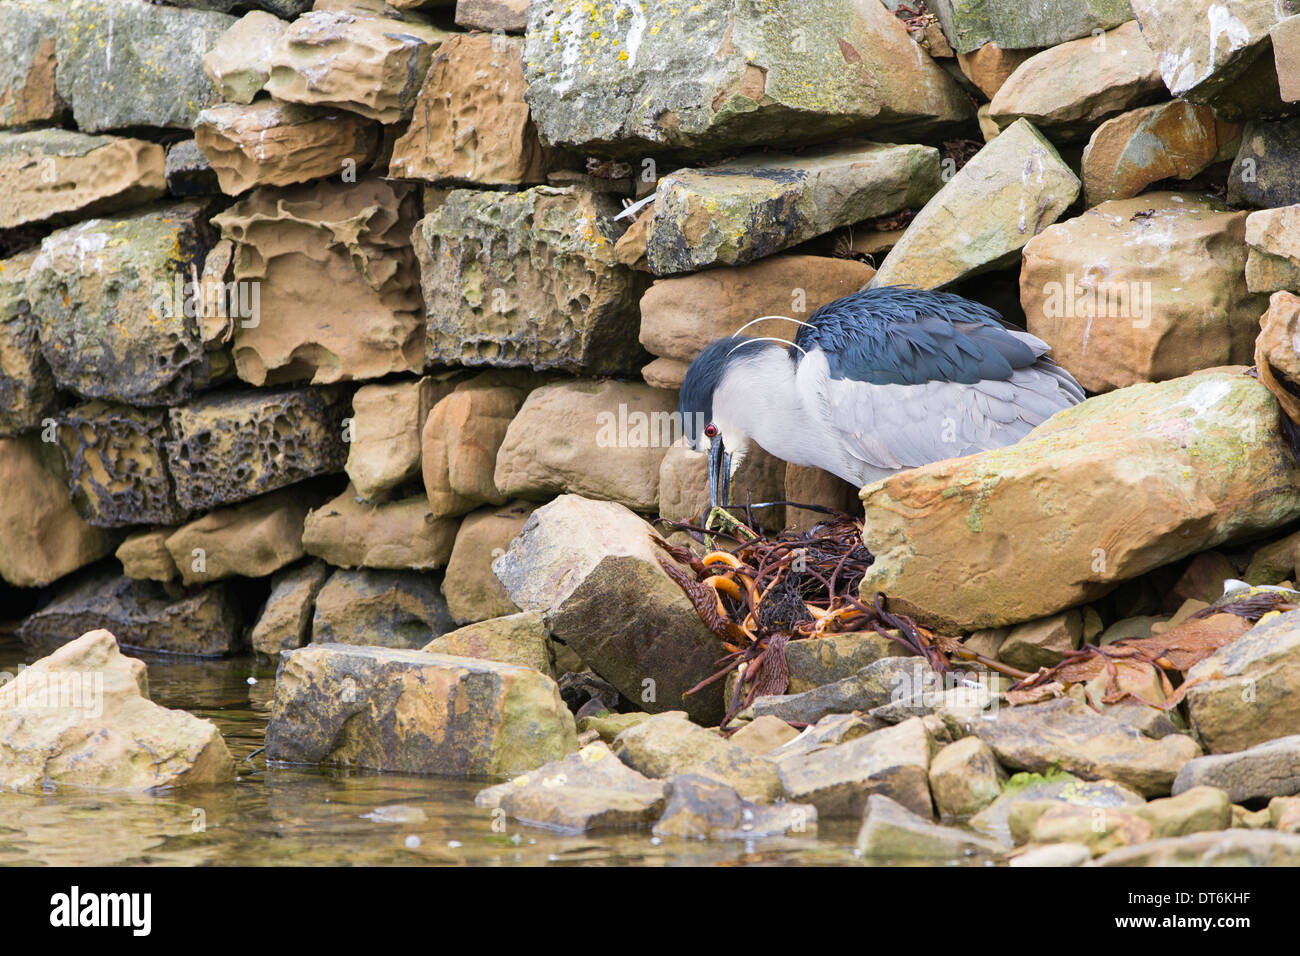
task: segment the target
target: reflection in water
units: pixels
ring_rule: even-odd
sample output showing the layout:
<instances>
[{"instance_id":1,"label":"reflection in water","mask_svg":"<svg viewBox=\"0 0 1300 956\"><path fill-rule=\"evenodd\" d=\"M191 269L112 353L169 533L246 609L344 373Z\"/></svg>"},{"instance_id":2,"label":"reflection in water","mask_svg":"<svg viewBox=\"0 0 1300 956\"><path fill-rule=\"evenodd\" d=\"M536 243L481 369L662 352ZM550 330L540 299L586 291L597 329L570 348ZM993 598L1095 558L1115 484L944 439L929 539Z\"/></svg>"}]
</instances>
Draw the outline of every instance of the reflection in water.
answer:
<instances>
[{"instance_id":1,"label":"reflection in water","mask_svg":"<svg viewBox=\"0 0 1300 956\"><path fill-rule=\"evenodd\" d=\"M262 743L273 690L274 669L256 666L250 657L218 661L147 659L152 700L217 722L240 767L235 786L191 788L154 795L128 795L69 790L46 793L0 793L0 865L377 865L718 864L841 864L855 862L852 849L857 827L852 821L824 821L817 838L718 843L654 840L647 830L569 836L505 821L505 832L494 832L492 814L474 807L473 798L484 782L299 767L266 767L262 754L246 760ZM0 671L10 671L39 657L8 636L0 636Z\"/></svg>"}]
</instances>

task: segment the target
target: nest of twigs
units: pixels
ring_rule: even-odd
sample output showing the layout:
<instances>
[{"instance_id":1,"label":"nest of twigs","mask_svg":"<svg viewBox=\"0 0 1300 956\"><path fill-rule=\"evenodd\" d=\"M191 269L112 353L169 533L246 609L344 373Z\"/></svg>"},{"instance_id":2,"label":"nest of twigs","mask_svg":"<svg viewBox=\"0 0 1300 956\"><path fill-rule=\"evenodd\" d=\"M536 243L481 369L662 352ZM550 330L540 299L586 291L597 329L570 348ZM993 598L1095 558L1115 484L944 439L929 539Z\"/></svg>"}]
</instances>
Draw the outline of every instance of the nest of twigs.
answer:
<instances>
[{"instance_id":1,"label":"nest of twigs","mask_svg":"<svg viewBox=\"0 0 1300 956\"><path fill-rule=\"evenodd\" d=\"M1178 706L1190 685L1184 681L1187 670L1242 634L1267 612L1297 608L1289 596L1268 592L1228 597L1157 637L1119 641L1104 647L1089 644L1065 654L1061 664L1029 674L965 648L962 638L935 633L906 614L889 612L884 594L860 595L860 584L874 559L863 542L861 521L843 512L812 505L775 502L828 515L826 520L808 532L784 531L772 537L760 532L750 510L747 523L737 519L725 534L688 523L665 522L670 529L685 532L705 548L703 556L655 537L662 567L688 597L701 620L722 641L728 653L717 661L718 670L686 693L694 694L734 673L738 674L721 728L758 697L786 693L789 681L785 650L790 641L815 639L844 632L876 632L922 657L938 674L977 667L1003 674L1016 682L1005 694L1012 707L1063 695L1071 685L1085 683L1103 673L1108 676L1100 702L1088 698L1090 704L1130 701L1169 710ZM1155 700L1131 690L1146 673L1158 679L1163 691Z\"/></svg>"},{"instance_id":2,"label":"nest of twigs","mask_svg":"<svg viewBox=\"0 0 1300 956\"><path fill-rule=\"evenodd\" d=\"M760 696L786 693L789 682L784 650L789 641L813 639L836 633L874 631L926 658L935 671L953 670L944 640L904 614L891 614L881 593L867 604L859 595L859 586L874 558L863 543L861 523L850 515L817 506L781 503L826 514L828 519L808 532L784 531L769 538L740 520L724 535L687 523L667 522L670 529L684 531L707 548L704 555L654 539L667 554L659 559L666 573L682 588L703 621L730 652L718 661L719 670L687 693L696 693L735 672L739 674L721 726L724 730L733 716Z\"/></svg>"}]
</instances>

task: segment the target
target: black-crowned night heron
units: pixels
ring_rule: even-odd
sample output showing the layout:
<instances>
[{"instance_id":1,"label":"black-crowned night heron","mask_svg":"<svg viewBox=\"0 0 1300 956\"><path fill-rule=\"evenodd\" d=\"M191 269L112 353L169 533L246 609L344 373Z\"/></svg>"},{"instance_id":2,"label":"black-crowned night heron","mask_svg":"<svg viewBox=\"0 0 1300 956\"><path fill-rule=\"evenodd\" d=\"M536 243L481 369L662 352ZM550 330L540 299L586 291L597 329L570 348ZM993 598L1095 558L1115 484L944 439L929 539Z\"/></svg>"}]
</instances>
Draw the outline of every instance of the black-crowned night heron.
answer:
<instances>
[{"instance_id":1,"label":"black-crowned night heron","mask_svg":"<svg viewBox=\"0 0 1300 956\"><path fill-rule=\"evenodd\" d=\"M1010 445L1057 412L1083 400L1083 391L1073 377L1048 357L1049 346L1035 336L1003 325L997 311L954 294L885 286L856 292L818 309L799 329L793 341L736 336L711 343L691 364L680 390L679 405L685 434L694 449L708 454L710 502L715 507L729 503L730 481L752 441L786 462L823 469L859 487L903 469Z\"/></svg>"}]
</instances>

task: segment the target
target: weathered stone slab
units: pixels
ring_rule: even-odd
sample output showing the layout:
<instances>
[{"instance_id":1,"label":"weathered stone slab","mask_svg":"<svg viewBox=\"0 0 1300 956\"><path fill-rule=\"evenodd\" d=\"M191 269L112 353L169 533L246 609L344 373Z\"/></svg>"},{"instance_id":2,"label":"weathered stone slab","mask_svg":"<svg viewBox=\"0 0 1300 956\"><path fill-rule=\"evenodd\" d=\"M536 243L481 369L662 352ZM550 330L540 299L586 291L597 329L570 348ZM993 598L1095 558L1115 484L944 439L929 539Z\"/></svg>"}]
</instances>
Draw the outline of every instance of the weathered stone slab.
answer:
<instances>
[{"instance_id":1,"label":"weathered stone slab","mask_svg":"<svg viewBox=\"0 0 1300 956\"><path fill-rule=\"evenodd\" d=\"M521 42L498 35L453 35L440 46L424 79L408 130L395 142L389 166L389 176L433 182L456 181L488 185L515 185L541 182L545 179L546 156L526 104Z\"/></svg>"},{"instance_id":2,"label":"weathered stone slab","mask_svg":"<svg viewBox=\"0 0 1300 956\"><path fill-rule=\"evenodd\" d=\"M422 371L423 327L415 261L409 238L416 219L417 198L407 185L365 177L355 182L327 181L278 189L261 188L212 219L235 245L231 272L242 297L247 287L256 295L253 319L239 322L234 332L233 352L239 378L259 386L306 380L316 384L381 377L394 372Z\"/></svg>"},{"instance_id":3,"label":"weathered stone slab","mask_svg":"<svg viewBox=\"0 0 1300 956\"><path fill-rule=\"evenodd\" d=\"M270 75L269 62L275 43L288 25L277 16L263 11L251 11L234 23L205 54L202 61L204 71L219 91L222 100L232 103L249 104L264 87Z\"/></svg>"},{"instance_id":4,"label":"weathered stone slab","mask_svg":"<svg viewBox=\"0 0 1300 956\"><path fill-rule=\"evenodd\" d=\"M423 494L379 504L360 501L350 484L342 494L307 514L300 541L306 551L337 567L431 570L444 566L450 556L459 522L453 518L434 518Z\"/></svg>"},{"instance_id":5,"label":"weathered stone slab","mask_svg":"<svg viewBox=\"0 0 1300 956\"><path fill-rule=\"evenodd\" d=\"M14 435L37 428L56 411L58 403L54 379L42 355L38 335L38 319L32 315L26 291L26 279L37 253L31 251L0 261L0 436Z\"/></svg>"},{"instance_id":6,"label":"weathered stone slab","mask_svg":"<svg viewBox=\"0 0 1300 956\"><path fill-rule=\"evenodd\" d=\"M442 31L410 17L398 21L355 7L351 9L316 9L298 18L278 36L270 54L270 75L265 88L276 100L346 109L389 125L409 117L434 51L447 35Z\"/></svg>"},{"instance_id":7,"label":"weathered stone slab","mask_svg":"<svg viewBox=\"0 0 1300 956\"><path fill-rule=\"evenodd\" d=\"M683 708L697 721L714 722L722 716L721 692L717 685L686 698L683 693L716 670L715 661L726 653L722 643L703 624L682 591L664 572L658 560L663 552L650 541L651 526L620 505L565 494L533 512L519 535L492 567L519 608L547 612L554 636L574 650L582 660L627 696L652 713Z\"/></svg>"},{"instance_id":8,"label":"weathered stone slab","mask_svg":"<svg viewBox=\"0 0 1300 956\"><path fill-rule=\"evenodd\" d=\"M1165 380L1215 366L1250 363L1265 299L1248 291L1244 274L1247 250L1244 241L1246 214L1205 195L1160 192L1106 202L1077 217L1048 227L1025 247L1021 278L1021 298L1029 331L1051 345L1053 358L1070 371L1087 391L1099 392L1140 382ZM1189 259L1198 262L1197 270L1186 269Z\"/></svg>"},{"instance_id":9,"label":"weathered stone slab","mask_svg":"<svg viewBox=\"0 0 1300 956\"><path fill-rule=\"evenodd\" d=\"M492 372L457 386L438 401L422 421L420 435L423 484L432 513L439 517L463 514L483 504L502 505L507 498L494 481L499 451L511 423L522 407L527 390L505 382L496 382Z\"/></svg>"},{"instance_id":10,"label":"weathered stone slab","mask_svg":"<svg viewBox=\"0 0 1300 956\"><path fill-rule=\"evenodd\" d=\"M421 651L326 644L302 648L282 654L271 718L267 730L267 758L299 763L326 763L383 771L462 776L513 774L529 771L578 750L574 722L553 681L536 671L508 664L430 654Z\"/></svg>"},{"instance_id":11,"label":"weathered stone slab","mask_svg":"<svg viewBox=\"0 0 1300 956\"><path fill-rule=\"evenodd\" d=\"M1002 845L996 841L956 827L939 826L909 810L896 801L882 794L873 794L868 797L863 823L857 839L857 849L863 857L878 861L927 861L934 864L958 862L967 863L976 859L995 857L1003 851Z\"/></svg>"},{"instance_id":12,"label":"weathered stone slab","mask_svg":"<svg viewBox=\"0 0 1300 956\"><path fill-rule=\"evenodd\" d=\"M1128 0L1043 0L1035 3L1031 13L1020 0L929 0L928 9L936 15L950 44L959 53L967 53L987 43L996 43L1005 50L1052 46L1116 27L1133 17Z\"/></svg>"},{"instance_id":13,"label":"weathered stone slab","mask_svg":"<svg viewBox=\"0 0 1300 956\"><path fill-rule=\"evenodd\" d=\"M481 509L465 516L457 531L454 545L446 566L443 583L443 592L453 618L460 624L515 614L519 610L492 569L492 562L507 551L511 542L522 530L535 505L527 502L515 501L499 507Z\"/></svg>"},{"instance_id":14,"label":"weathered stone slab","mask_svg":"<svg viewBox=\"0 0 1300 956\"><path fill-rule=\"evenodd\" d=\"M1168 794L1181 767L1202 753L1192 738L1176 733L1156 741L1067 697L1043 703L1000 710L993 719L973 721L971 731L992 748L1002 766L1040 774L1055 766L1086 779L1111 778L1150 797Z\"/></svg>"},{"instance_id":15,"label":"weathered stone slab","mask_svg":"<svg viewBox=\"0 0 1300 956\"><path fill-rule=\"evenodd\" d=\"M57 92L55 43L59 18L63 11L62 5L48 0L14 0L0 8L0 125L5 127L54 121L63 113L65 106Z\"/></svg>"},{"instance_id":16,"label":"weathered stone slab","mask_svg":"<svg viewBox=\"0 0 1300 956\"><path fill-rule=\"evenodd\" d=\"M257 655L277 659L282 650L291 650L304 645L310 640L315 598L332 571L321 561L312 561L299 566L282 569L272 577L271 591L250 634L250 644Z\"/></svg>"},{"instance_id":17,"label":"weathered stone slab","mask_svg":"<svg viewBox=\"0 0 1300 956\"><path fill-rule=\"evenodd\" d=\"M169 411L173 438L168 445L170 466L179 505L188 510L202 510L247 499L319 474L341 472L347 452L342 437L346 398L334 388L310 389L216 393Z\"/></svg>"},{"instance_id":18,"label":"weathered stone slab","mask_svg":"<svg viewBox=\"0 0 1300 956\"><path fill-rule=\"evenodd\" d=\"M19 131L0 131L0 222L1 229L73 214L88 216L157 199L165 194L165 154L162 146L139 139L105 136L91 136L62 128Z\"/></svg>"},{"instance_id":19,"label":"weathered stone slab","mask_svg":"<svg viewBox=\"0 0 1300 956\"><path fill-rule=\"evenodd\" d=\"M1246 286L1251 292L1268 293L1287 290L1300 290L1300 204L1273 209L1260 210L1247 216L1246 222L1245 241L1250 248L1246 264ZM1285 306L1270 298L1270 313L1277 309L1279 320L1285 313ZM1266 329L1271 322L1267 319L1261 319L1261 326Z\"/></svg>"},{"instance_id":20,"label":"weathered stone slab","mask_svg":"<svg viewBox=\"0 0 1300 956\"><path fill-rule=\"evenodd\" d=\"M965 164L925 206L882 262L870 286L908 284L921 288L936 288L972 275L1019 261L1021 247L1055 221L1078 196L1080 181L1051 145L1027 120L1017 120Z\"/></svg>"},{"instance_id":21,"label":"weathered stone slab","mask_svg":"<svg viewBox=\"0 0 1300 956\"><path fill-rule=\"evenodd\" d=\"M520 192L453 190L419 222L412 238L420 265L428 328L427 357L429 364L520 366L595 374L628 372L644 362L645 353L637 344L637 302L646 282L642 275L614 260L613 245L624 227L612 219L619 209L611 197L578 187L539 186Z\"/></svg>"},{"instance_id":22,"label":"weathered stone slab","mask_svg":"<svg viewBox=\"0 0 1300 956\"><path fill-rule=\"evenodd\" d=\"M819 0L778 7L711 0L685 7L665 0L652 0L639 8L605 8L576 2L531 5L524 57L529 101L546 142L635 156L667 149L720 152L758 143L798 143L906 123L929 125L965 120L973 110L959 86L913 42L900 22L882 4Z\"/></svg>"},{"instance_id":23,"label":"weathered stone slab","mask_svg":"<svg viewBox=\"0 0 1300 956\"><path fill-rule=\"evenodd\" d=\"M352 423L346 471L358 495L367 500L384 500L391 492L420 474L422 455L422 431L433 406L452 389L452 385L436 383L427 377L414 381L368 385L358 388L352 399Z\"/></svg>"},{"instance_id":24,"label":"weathered stone slab","mask_svg":"<svg viewBox=\"0 0 1300 956\"><path fill-rule=\"evenodd\" d=\"M111 552L115 543L110 535L82 519L69 499L67 469L59 451L35 434L0 439L0 486L7 490L0 497L0 578L12 585L23 587L43 586Z\"/></svg>"},{"instance_id":25,"label":"weathered stone slab","mask_svg":"<svg viewBox=\"0 0 1300 956\"><path fill-rule=\"evenodd\" d=\"M218 92L203 70L202 58L237 19L212 10L185 10L130 0L71 0L62 10L56 42L58 95L70 105L78 128L87 133L138 126L190 129L199 111L219 100Z\"/></svg>"},{"instance_id":26,"label":"weathered stone slab","mask_svg":"<svg viewBox=\"0 0 1300 956\"><path fill-rule=\"evenodd\" d=\"M1042 51L1021 64L991 99L989 117L1002 128L1022 117L1057 136L1071 139L1087 135L1102 119L1160 99L1166 94L1154 55L1134 20L1098 36L1083 37Z\"/></svg>"},{"instance_id":27,"label":"weathered stone slab","mask_svg":"<svg viewBox=\"0 0 1300 956\"><path fill-rule=\"evenodd\" d=\"M163 708L149 701L145 663L122 656L112 633L97 629L79 637L30 666L0 689L0 789L38 790L54 786L136 791L204 784L230 784L235 780L235 764L216 725L180 710Z\"/></svg>"},{"instance_id":28,"label":"weathered stone slab","mask_svg":"<svg viewBox=\"0 0 1300 956\"><path fill-rule=\"evenodd\" d=\"M71 582L57 593L54 600L27 618L19 629L19 636L28 646L61 646L90 630L105 628L118 635L118 642L123 648L199 657L221 657L238 651L241 641L242 622L234 595L225 584L219 583L174 599L159 582L128 579L106 570L95 570Z\"/></svg>"},{"instance_id":29,"label":"weathered stone slab","mask_svg":"<svg viewBox=\"0 0 1300 956\"><path fill-rule=\"evenodd\" d=\"M1199 682L1187 692L1188 712L1193 726L1210 754L1243 750L1282 736L1300 734L1300 696L1296 693L1300 680L1300 612L1289 612L1263 622L1191 669L1186 678Z\"/></svg>"},{"instance_id":30,"label":"weathered stone slab","mask_svg":"<svg viewBox=\"0 0 1300 956\"><path fill-rule=\"evenodd\" d=\"M191 510L180 506L173 491L168 464L167 443L171 437L167 412L92 401L60 412L58 435L70 473L69 482L72 502L85 520L99 527L119 527L142 524L171 525L187 519Z\"/></svg>"},{"instance_id":31,"label":"weathered stone slab","mask_svg":"<svg viewBox=\"0 0 1300 956\"><path fill-rule=\"evenodd\" d=\"M242 504L215 510L175 530L166 540L166 546L187 586L237 576L252 578L265 577L303 556L304 521L313 500L320 500L316 494L304 495L300 489L283 489Z\"/></svg>"},{"instance_id":32,"label":"weathered stone slab","mask_svg":"<svg viewBox=\"0 0 1300 956\"><path fill-rule=\"evenodd\" d=\"M437 576L411 571L358 569L335 571L316 595L312 631L313 643L360 645L405 649L424 648L432 639L455 629L439 589Z\"/></svg>"},{"instance_id":33,"label":"weathered stone slab","mask_svg":"<svg viewBox=\"0 0 1300 956\"><path fill-rule=\"evenodd\" d=\"M368 162L380 143L378 124L346 111L310 107L261 99L250 105L222 103L199 112L194 128L196 141L215 171L223 193L234 196L258 186L283 186L343 174Z\"/></svg>"},{"instance_id":34,"label":"weathered stone slab","mask_svg":"<svg viewBox=\"0 0 1300 956\"><path fill-rule=\"evenodd\" d=\"M111 220L93 219L54 232L41 241L41 250L31 266L25 292L37 319L43 354L59 386L84 396L141 405L164 405L182 401L210 381L213 367L182 294L190 265L200 265L209 240L200 203L182 203Z\"/></svg>"},{"instance_id":35,"label":"weathered stone slab","mask_svg":"<svg viewBox=\"0 0 1300 956\"><path fill-rule=\"evenodd\" d=\"M544 613L532 611L521 612L468 625L435 638L422 649L431 653L486 659L528 667L553 677L557 677L553 650L550 643L549 628Z\"/></svg>"},{"instance_id":36,"label":"weathered stone slab","mask_svg":"<svg viewBox=\"0 0 1300 956\"><path fill-rule=\"evenodd\" d=\"M698 726L679 713L658 715L624 730L615 740L614 751L623 763L649 777L663 779L682 774L692 774L734 788L741 797L767 803L782 797L783 789L774 763L722 738L716 731Z\"/></svg>"},{"instance_id":37,"label":"weathered stone slab","mask_svg":"<svg viewBox=\"0 0 1300 956\"><path fill-rule=\"evenodd\" d=\"M871 144L863 147L819 149L795 156L766 154L732 160L719 165L676 171L660 179L647 230L647 262L656 275L690 272L713 265L738 265L754 261L840 227L924 204L941 188L939 153L932 147Z\"/></svg>"},{"instance_id":38,"label":"weathered stone slab","mask_svg":"<svg viewBox=\"0 0 1300 956\"><path fill-rule=\"evenodd\" d=\"M618 502L636 510L657 511L660 464L681 430L675 393L637 383L577 380L547 385L530 392L506 431L496 456L494 483L502 496L537 499L569 493Z\"/></svg>"},{"instance_id":39,"label":"weathered stone slab","mask_svg":"<svg viewBox=\"0 0 1300 956\"><path fill-rule=\"evenodd\" d=\"M1152 184L1170 178L1190 179L1221 158L1225 149L1231 149L1241 133L1240 125L1217 121L1211 108L1177 100L1126 112L1096 126L1083 153L1082 172L1087 205L1135 196Z\"/></svg>"},{"instance_id":40,"label":"weathered stone slab","mask_svg":"<svg viewBox=\"0 0 1300 956\"><path fill-rule=\"evenodd\" d=\"M962 631L1032 620L1096 598L1119 582L1230 540L1286 526L1300 516L1300 472L1278 428L1276 401L1261 384L1244 375L1208 372L1154 385L1137 385L1088 400L1055 416L1015 446L911 470L864 488L864 539L876 558L861 586L864 595L882 592Z\"/></svg>"}]
</instances>

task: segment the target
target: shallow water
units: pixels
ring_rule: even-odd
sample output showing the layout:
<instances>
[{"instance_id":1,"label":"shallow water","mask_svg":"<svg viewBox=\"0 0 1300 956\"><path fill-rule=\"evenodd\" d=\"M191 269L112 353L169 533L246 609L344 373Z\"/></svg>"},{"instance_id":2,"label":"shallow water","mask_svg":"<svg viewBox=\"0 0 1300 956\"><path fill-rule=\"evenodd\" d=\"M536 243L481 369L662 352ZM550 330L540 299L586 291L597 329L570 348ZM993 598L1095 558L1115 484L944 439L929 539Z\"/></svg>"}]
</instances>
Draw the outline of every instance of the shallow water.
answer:
<instances>
[{"instance_id":1,"label":"shallow water","mask_svg":"<svg viewBox=\"0 0 1300 956\"><path fill-rule=\"evenodd\" d=\"M852 821L823 821L816 836L744 842L657 841L646 829L574 837L506 821L505 832L494 832L492 815L475 807L472 799L484 782L327 769L267 767L262 754L248 759L262 744L273 688L274 669L245 656L218 661L147 659L152 700L164 706L183 709L217 723L240 767L234 786L188 789L149 795L127 795L67 790L37 794L0 793L0 865L465 865L527 865L852 864L857 825ZM0 634L0 671L12 671L42 655L26 650L15 638Z\"/></svg>"}]
</instances>

